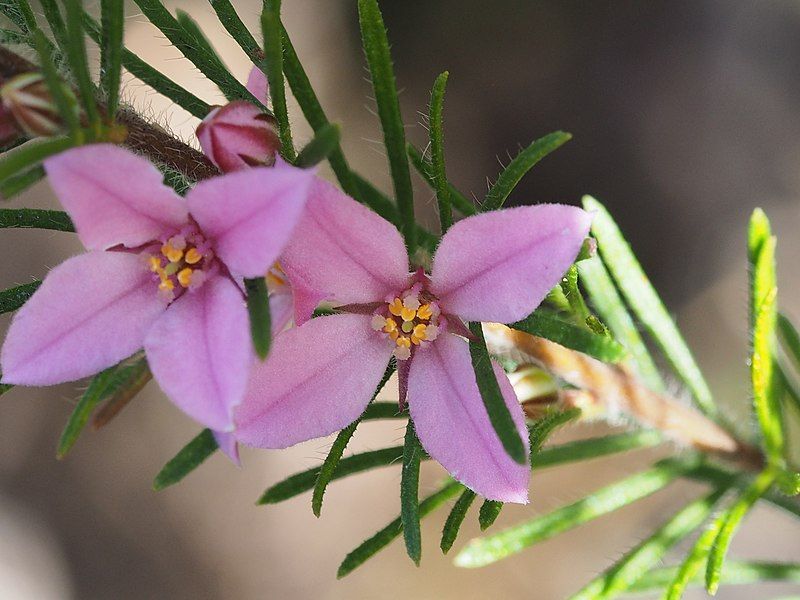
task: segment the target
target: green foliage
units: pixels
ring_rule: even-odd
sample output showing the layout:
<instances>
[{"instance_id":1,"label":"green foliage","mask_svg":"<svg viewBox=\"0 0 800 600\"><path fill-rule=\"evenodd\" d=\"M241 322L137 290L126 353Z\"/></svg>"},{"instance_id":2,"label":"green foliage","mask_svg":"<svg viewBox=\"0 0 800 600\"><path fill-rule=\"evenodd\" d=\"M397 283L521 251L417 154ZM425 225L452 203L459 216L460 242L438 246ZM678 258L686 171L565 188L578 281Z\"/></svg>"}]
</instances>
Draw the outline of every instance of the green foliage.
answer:
<instances>
[{"instance_id":1,"label":"green foliage","mask_svg":"<svg viewBox=\"0 0 800 600\"><path fill-rule=\"evenodd\" d=\"M518 154L500 174L497 180L487 194L482 206L483 211L495 210L501 208L508 197L522 178L532 167L549 154L571 139L571 134L560 131L556 131L536 140Z\"/></svg>"},{"instance_id":2,"label":"green foliage","mask_svg":"<svg viewBox=\"0 0 800 600\"><path fill-rule=\"evenodd\" d=\"M99 44L101 52L101 66L100 75L101 87L106 97L106 110L108 118L112 122L118 108L123 46L124 14L124 0L101 0L101 40Z\"/></svg>"},{"instance_id":3,"label":"green foliage","mask_svg":"<svg viewBox=\"0 0 800 600\"><path fill-rule=\"evenodd\" d=\"M55 137L51 138L36 138L0 155L0 181L4 181L13 176L21 173L37 165L43 160L72 146L72 141L66 137Z\"/></svg>"},{"instance_id":4,"label":"green foliage","mask_svg":"<svg viewBox=\"0 0 800 600\"><path fill-rule=\"evenodd\" d=\"M29 283L20 285L0 292L0 314L14 311L20 308L33 294L41 284L41 281L34 281Z\"/></svg>"},{"instance_id":5,"label":"green foliage","mask_svg":"<svg viewBox=\"0 0 800 600\"><path fill-rule=\"evenodd\" d=\"M469 348L478 388L493 428L507 453L517 463L524 464L527 459L526 450L499 386L487 348L480 323L470 323L469 327L474 339L469 341Z\"/></svg>"},{"instance_id":6,"label":"green foliage","mask_svg":"<svg viewBox=\"0 0 800 600\"><path fill-rule=\"evenodd\" d=\"M443 109L444 95L449 73L445 71L439 75L435 81L431 94L429 113L430 127L430 144L431 148L433 177L437 199L442 235L446 232L453 222L445 164L444 154Z\"/></svg>"},{"instance_id":7,"label":"green foliage","mask_svg":"<svg viewBox=\"0 0 800 600\"><path fill-rule=\"evenodd\" d=\"M579 351L605 362L613 363L622 360L627 354L626 349L609 336L597 334L584 327L579 326L556 315L539 308L525 319L509 325L511 328L544 338L570 349Z\"/></svg>"},{"instance_id":8,"label":"green foliage","mask_svg":"<svg viewBox=\"0 0 800 600\"><path fill-rule=\"evenodd\" d=\"M314 138L305 146L297 156L294 164L299 167L304 168L312 167L326 159L338 148L340 139L340 129L338 125L334 124L327 124L319 129L315 134Z\"/></svg>"},{"instance_id":9,"label":"green foliage","mask_svg":"<svg viewBox=\"0 0 800 600\"><path fill-rule=\"evenodd\" d=\"M400 490L401 514L401 520L406 550L408 555L418 567L421 558L420 507L418 497L420 462L423 451L415 433L413 421L409 419L406 429L402 466Z\"/></svg>"},{"instance_id":10,"label":"green foliage","mask_svg":"<svg viewBox=\"0 0 800 600\"><path fill-rule=\"evenodd\" d=\"M40 165L38 165L26 170L11 176L0 182L0 196L4 200L9 200L21 193L25 191L30 187L40 181L45 177L45 173L44 168Z\"/></svg>"},{"instance_id":11,"label":"green foliage","mask_svg":"<svg viewBox=\"0 0 800 600\"><path fill-rule=\"evenodd\" d=\"M65 0L67 39L66 51L71 71L77 85L77 90L91 129L92 139L99 134L100 126L100 118L95 99L96 91L90 75L82 25L82 0Z\"/></svg>"},{"instance_id":12,"label":"green foliage","mask_svg":"<svg viewBox=\"0 0 800 600\"><path fill-rule=\"evenodd\" d=\"M20 209L0 209L0 228L27 228L46 229L67 232L75 232L74 226L67 213L60 211L22 208Z\"/></svg>"},{"instance_id":13,"label":"green foliage","mask_svg":"<svg viewBox=\"0 0 800 600\"><path fill-rule=\"evenodd\" d=\"M158 474L154 480L152 489L159 491L180 481L209 457L218 449L218 445L211 430L205 429L182 448L176 456L167 463Z\"/></svg>"},{"instance_id":14,"label":"green foliage","mask_svg":"<svg viewBox=\"0 0 800 600\"><path fill-rule=\"evenodd\" d=\"M788 563L760 562L738 562L730 561L725 564L720 575L720 585L744 585L768 581L780 581L800 583L800 565ZM676 571L675 567L664 568L651 570L646 573L632 585L630 591L638 593L659 590L669 583L674 578ZM692 585L698 585L702 583L702 579L694 578L688 582Z\"/></svg>"},{"instance_id":15,"label":"green foliage","mask_svg":"<svg viewBox=\"0 0 800 600\"><path fill-rule=\"evenodd\" d=\"M590 196L585 196L583 202L585 210L594 212L592 227L592 233L597 240L600 253L615 281L629 305L656 342L673 367L676 373L691 391L699 407L709 416L717 415L717 409L710 390L702 374L675 323L670 317L661 300L634 255L615 222L602 204Z\"/></svg>"},{"instance_id":16,"label":"green foliage","mask_svg":"<svg viewBox=\"0 0 800 600\"><path fill-rule=\"evenodd\" d=\"M444 525L440 545L441 550L444 554L448 553L456 539L457 535L469 509L476 497L476 493L466 488L459 497L448 516Z\"/></svg>"},{"instance_id":17,"label":"green foliage","mask_svg":"<svg viewBox=\"0 0 800 600\"><path fill-rule=\"evenodd\" d=\"M428 185L435 191L437 191L438 182L432 162L425 159L420 151L411 144L407 144L407 152L412 164ZM463 215L467 216L477 214L478 210L470 200L468 199L448 181L446 182L447 188L447 195L452 207L459 211Z\"/></svg>"},{"instance_id":18,"label":"green foliage","mask_svg":"<svg viewBox=\"0 0 800 600\"><path fill-rule=\"evenodd\" d=\"M489 500L485 500L479 511L479 525L481 530L483 531L489 528L494 523L501 513L504 503L499 501Z\"/></svg>"},{"instance_id":19,"label":"green foliage","mask_svg":"<svg viewBox=\"0 0 800 600\"><path fill-rule=\"evenodd\" d=\"M292 140L286 100L283 68L282 29L280 18L280 0L265 0L261 18L261 22L264 41L264 70L267 75L271 97L281 143L281 154L290 164L294 162L296 155Z\"/></svg>"},{"instance_id":20,"label":"green foliage","mask_svg":"<svg viewBox=\"0 0 800 600\"><path fill-rule=\"evenodd\" d=\"M387 152L400 218L400 228L412 257L416 248L416 231L414 214L413 193L406 150L405 132L401 116L396 86L385 25L376 0L357 0L363 45L372 80L373 89L384 136L384 144Z\"/></svg>"},{"instance_id":21,"label":"green foliage","mask_svg":"<svg viewBox=\"0 0 800 600\"><path fill-rule=\"evenodd\" d=\"M251 337L255 351L262 360L266 359L269 352L271 341L271 318L268 291L265 278L244 279L247 298L247 306L249 317Z\"/></svg>"},{"instance_id":22,"label":"green foliage","mask_svg":"<svg viewBox=\"0 0 800 600\"><path fill-rule=\"evenodd\" d=\"M262 60L263 54L255 38L246 27L237 13L229 0L208 0L216 13L220 22L226 30L231 36L240 46L254 64L259 64Z\"/></svg>"}]
</instances>

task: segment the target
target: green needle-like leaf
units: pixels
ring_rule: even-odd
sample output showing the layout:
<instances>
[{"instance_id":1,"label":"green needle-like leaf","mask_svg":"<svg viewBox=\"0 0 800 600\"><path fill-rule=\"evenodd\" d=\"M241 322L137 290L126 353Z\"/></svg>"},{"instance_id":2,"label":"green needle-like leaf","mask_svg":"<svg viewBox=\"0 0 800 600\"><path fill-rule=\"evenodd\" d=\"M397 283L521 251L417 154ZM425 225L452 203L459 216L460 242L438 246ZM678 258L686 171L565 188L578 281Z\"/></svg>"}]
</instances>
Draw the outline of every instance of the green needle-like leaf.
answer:
<instances>
[{"instance_id":1,"label":"green needle-like leaf","mask_svg":"<svg viewBox=\"0 0 800 600\"><path fill-rule=\"evenodd\" d=\"M541 310L537 310L526 318L510 325L509 327L540 337L550 340L567 348L581 352L605 362L614 363L623 359L627 354L624 347L607 335L599 335L550 313Z\"/></svg>"},{"instance_id":2,"label":"green needle-like leaf","mask_svg":"<svg viewBox=\"0 0 800 600\"><path fill-rule=\"evenodd\" d=\"M443 528L440 547L444 554L448 553L455 541L461 526L466 516L467 511L477 496L472 490L465 489L454 505L448 516Z\"/></svg>"},{"instance_id":3,"label":"green needle-like leaf","mask_svg":"<svg viewBox=\"0 0 800 600\"><path fill-rule=\"evenodd\" d=\"M57 458L61 459L65 457L76 441L89 419L93 410L106 396L106 390L117 368L116 365L103 371L94 377L73 411L59 441L57 452Z\"/></svg>"},{"instance_id":4,"label":"green needle-like leaf","mask_svg":"<svg viewBox=\"0 0 800 600\"><path fill-rule=\"evenodd\" d=\"M104 394L105 403L97 411L92 419L92 427L96 430L108 423L136 396L152 378L146 358L143 356L137 360L119 365L109 381Z\"/></svg>"},{"instance_id":5,"label":"green needle-like leaf","mask_svg":"<svg viewBox=\"0 0 800 600\"><path fill-rule=\"evenodd\" d=\"M68 40L66 51L72 73L75 79L79 96L93 134L99 133L100 118L95 99L95 87L91 79L88 63L82 25L82 0L64 0L66 12L66 25Z\"/></svg>"},{"instance_id":6,"label":"green needle-like leaf","mask_svg":"<svg viewBox=\"0 0 800 600\"><path fill-rule=\"evenodd\" d=\"M582 600L611 598L628 590L641 575L647 572L659 563L669 550L699 527L707 519L714 507L728 489L723 487L715 490L710 494L690 503L678 512L651 536L627 553L611 567L572 596L572 600Z\"/></svg>"},{"instance_id":7,"label":"green needle-like leaf","mask_svg":"<svg viewBox=\"0 0 800 600\"><path fill-rule=\"evenodd\" d=\"M703 564L707 562L709 553L723 522L718 518L711 521L705 530L701 533L677 570L664 595L664 600L680 600L688 584L698 573Z\"/></svg>"},{"instance_id":8,"label":"green needle-like leaf","mask_svg":"<svg viewBox=\"0 0 800 600\"><path fill-rule=\"evenodd\" d=\"M58 45L62 52L66 52L69 44L68 38L64 21L56 0L39 0L46 20Z\"/></svg>"},{"instance_id":9,"label":"green needle-like leaf","mask_svg":"<svg viewBox=\"0 0 800 600\"><path fill-rule=\"evenodd\" d=\"M491 500L485 500L479 511L479 525L482 531L488 529L496 520L499 516L503 508L504 504L503 502Z\"/></svg>"},{"instance_id":10,"label":"green needle-like leaf","mask_svg":"<svg viewBox=\"0 0 800 600\"><path fill-rule=\"evenodd\" d=\"M444 152L443 115L443 107L444 95L449 73L445 71L437 77L432 90L429 110L430 128L430 138L433 173L441 226L441 231L443 235L452 224L453 220L449 194L448 182L446 174Z\"/></svg>"},{"instance_id":11,"label":"green needle-like leaf","mask_svg":"<svg viewBox=\"0 0 800 600\"><path fill-rule=\"evenodd\" d=\"M219 55L196 21L185 11L176 8L176 20L183 29L186 37L194 47L202 50L210 60L214 60L220 68L225 69L227 68Z\"/></svg>"},{"instance_id":12,"label":"green needle-like leaf","mask_svg":"<svg viewBox=\"0 0 800 600\"><path fill-rule=\"evenodd\" d=\"M29 283L17 286L6 290L0 291L0 314L14 311L20 308L33 294L41 284L41 281L34 281Z\"/></svg>"},{"instance_id":13,"label":"green needle-like leaf","mask_svg":"<svg viewBox=\"0 0 800 600\"><path fill-rule=\"evenodd\" d=\"M28 34L22 33L14 30L4 29L0 29L0 43L7 45L29 45L30 41Z\"/></svg>"},{"instance_id":14,"label":"green needle-like leaf","mask_svg":"<svg viewBox=\"0 0 800 600\"><path fill-rule=\"evenodd\" d=\"M366 420L381 418L395 418L399 416L397 404L388 402L382 403L371 402L364 414L350 425L341 430L334 441L326 458L319 470L319 474L316 480L312 497L312 510L316 516L320 517L324 494L337 469L345 449L360 422ZM387 368L373 395L373 400L386 384L395 371L395 365L392 361Z\"/></svg>"},{"instance_id":15,"label":"green needle-like leaf","mask_svg":"<svg viewBox=\"0 0 800 600\"><path fill-rule=\"evenodd\" d=\"M800 334L787 316L779 313L777 322L778 330L781 341L788 354L793 360L796 367L800 367Z\"/></svg>"},{"instance_id":16,"label":"green needle-like leaf","mask_svg":"<svg viewBox=\"0 0 800 600\"><path fill-rule=\"evenodd\" d=\"M316 165L326 159L339 147L340 135L340 129L338 125L334 124L329 124L322 127L316 132L314 137L298 154L294 164L298 167L303 168L308 168Z\"/></svg>"},{"instance_id":17,"label":"green needle-like leaf","mask_svg":"<svg viewBox=\"0 0 800 600\"><path fill-rule=\"evenodd\" d=\"M121 66L123 46L124 14L124 0L101 0L101 41L99 45L101 50L101 69L100 73L101 87L106 97L106 109L108 118L112 121L117 110L119 102L119 93L121 77Z\"/></svg>"},{"instance_id":18,"label":"green needle-like leaf","mask_svg":"<svg viewBox=\"0 0 800 600\"><path fill-rule=\"evenodd\" d=\"M706 588L711 595L715 594L719 585L722 566L732 537L743 519L758 500L764 495L774 482L777 472L772 468L767 468L759 474L753 482L725 512L717 518L721 521L718 533L714 541L710 552L706 570Z\"/></svg>"},{"instance_id":19,"label":"green needle-like leaf","mask_svg":"<svg viewBox=\"0 0 800 600\"><path fill-rule=\"evenodd\" d=\"M664 391L664 383L651 356L640 335L637 328L600 257L596 256L576 264L582 280L588 292L593 306L618 341L627 349L636 367L637 373L649 388L658 392Z\"/></svg>"},{"instance_id":20,"label":"green needle-like leaf","mask_svg":"<svg viewBox=\"0 0 800 600\"><path fill-rule=\"evenodd\" d=\"M27 228L46 229L67 232L75 232L74 226L67 213L60 211L33 209L0 209L0 228Z\"/></svg>"},{"instance_id":21,"label":"green needle-like leaf","mask_svg":"<svg viewBox=\"0 0 800 600\"><path fill-rule=\"evenodd\" d=\"M651 429L632 432L585 440L581 440L547 448L532 458L532 468L546 468L579 461L592 459L627 451L656 445L663 441L660 434ZM330 481L375 468L387 466L398 463L402 457L403 449L401 445L362 453L342 458ZM276 504L308 491L314 487L322 467L315 467L291 476L267 489L259 500L258 504ZM371 409L379 404L374 404L366 411L362 421L369 417ZM713 478L716 474L712 471L703 474ZM428 456L423 456L420 460L427 460Z\"/></svg>"},{"instance_id":22,"label":"green needle-like leaf","mask_svg":"<svg viewBox=\"0 0 800 600\"><path fill-rule=\"evenodd\" d=\"M532 167L549 154L571 139L571 134L560 131L556 131L538 139L518 154L501 173L495 183L488 192L481 208L484 211L495 210L501 208L510 194L522 178Z\"/></svg>"},{"instance_id":23,"label":"green needle-like leaf","mask_svg":"<svg viewBox=\"0 0 800 600\"><path fill-rule=\"evenodd\" d=\"M264 60L265 70L269 83L269 89L281 144L281 154L290 164L294 162L296 155L292 140L286 100L283 67L283 58L280 13L280 0L265 0L261 18L261 22L264 41Z\"/></svg>"},{"instance_id":24,"label":"green needle-like leaf","mask_svg":"<svg viewBox=\"0 0 800 600\"><path fill-rule=\"evenodd\" d=\"M219 58L209 53L207 49L198 44L164 6L159 0L134 0L143 13L167 38L176 48L210 80L218 87L228 100L244 99L258 105L262 110L267 111L266 107L251 94L222 64Z\"/></svg>"},{"instance_id":25,"label":"green needle-like leaf","mask_svg":"<svg viewBox=\"0 0 800 600\"><path fill-rule=\"evenodd\" d=\"M402 533L403 529L402 519L398 517L347 555L339 567L337 574L338 579L344 577L388 545ZM419 518L425 517L465 488L457 482L451 481L436 492L419 503Z\"/></svg>"},{"instance_id":26,"label":"green needle-like leaf","mask_svg":"<svg viewBox=\"0 0 800 600\"><path fill-rule=\"evenodd\" d=\"M267 285L264 278L244 279L247 298L247 303L250 325L251 336L257 355L263 360L268 356L271 340L271 318Z\"/></svg>"},{"instance_id":27,"label":"green needle-like leaf","mask_svg":"<svg viewBox=\"0 0 800 600\"><path fill-rule=\"evenodd\" d=\"M50 156L63 151L72 146L71 140L66 137L45 138L34 138L15 148L0 155L0 181L4 181L13 176L36 166L43 160Z\"/></svg>"},{"instance_id":28,"label":"green needle-like leaf","mask_svg":"<svg viewBox=\"0 0 800 600\"><path fill-rule=\"evenodd\" d=\"M436 192L438 183L432 163L424 158L422 154L416 147L409 143L407 146L407 153L413 165L420 175L431 188ZM473 203L449 182L446 183L448 197L453 208L457 210L463 215L467 216L477 214L478 210Z\"/></svg>"},{"instance_id":29,"label":"green needle-like leaf","mask_svg":"<svg viewBox=\"0 0 800 600\"><path fill-rule=\"evenodd\" d=\"M598 243L600 254L629 305L659 346L679 376L691 391L699 407L709 416L714 416L718 412L709 388L685 341L635 257L615 222L605 208L594 198L587 196L583 199L584 209L594 213L592 232Z\"/></svg>"},{"instance_id":30,"label":"green needle-like leaf","mask_svg":"<svg viewBox=\"0 0 800 600\"><path fill-rule=\"evenodd\" d=\"M413 422L410 418L407 422L403 456L400 491L401 513L401 522L403 526L403 532L407 555L419 566L421 554L420 510L418 497L420 462L423 451L415 432Z\"/></svg>"},{"instance_id":31,"label":"green needle-like leaf","mask_svg":"<svg viewBox=\"0 0 800 600\"><path fill-rule=\"evenodd\" d=\"M210 106L199 98L142 60L128 49L123 47L121 53L122 65L134 76L194 116L200 119L204 118L210 110ZM101 44L101 31L100 27L89 14L84 12L83 17L83 24L87 32L95 43Z\"/></svg>"},{"instance_id":32,"label":"green needle-like leaf","mask_svg":"<svg viewBox=\"0 0 800 600\"><path fill-rule=\"evenodd\" d=\"M767 562L748 562L728 561L723 568L720 577L720 585L744 585L770 581L780 581L800 583L800 564ZM668 567L648 571L630 587L630 591L638 593L649 592L663 589L675 576L677 567ZM689 583L693 585L699 585L703 583L702 578L693 578Z\"/></svg>"},{"instance_id":33,"label":"green needle-like leaf","mask_svg":"<svg viewBox=\"0 0 800 600\"><path fill-rule=\"evenodd\" d=\"M537 543L616 510L659 491L697 465L697 459L683 459L671 458L659 462L652 468L605 487L576 502L486 538L477 538L458 554L455 560L457 566L469 568L482 567L516 554Z\"/></svg>"},{"instance_id":34,"label":"green needle-like leaf","mask_svg":"<svg viewBox=\"0 0 800 600\"><path fill-rule=\"evenodd\" d=\"M36 183L42 180L45 176L45 172L43 167L39 165L12 176L0 182L0 196L4 200L9 200L26 190Z\"/></svg>"},{"instance_id":35,"label":"green needle-like leaf","mask_svg":"<svg viewBox=\"0 0 800 600\"><path fill-rule=\"evenodd\" d=\"M568 303L571 312L575 314L583 323L590 317L590 313L586 305L578 284L578 268L573 264L567 271L561 281L560 286Z\"/></svg>"},{"instance_id":36,"label":"green needle-like leaf","mask_svg":"<svg viewBox=\"0 0 800 600\"><path fill-rule=\"evenodd\" d=\"M358 8L362 39L384 136L384 144L387 152L400 218L400 227L410 254L413 255L416 248L416 232L413 199L413 193L407 156L404 126L402 120L386 30L377 0L358 0Z\"/></svg>"},{"instance_id":37,"label":"green needle-like leaf","mask_svg":"<svg viewBox=\"0 0 800 600\"><path fill-rule=\"evenodd\" d=\"M38 54L41 72L44 77L50 94L67 129L73 137L79 138L81 133L78 112L75 105L74 98L68 94L67 89L54 63L55 49L40 29L35 29L31 33L34 48ZM11 174L0 173L0 180L4 179ZM50 143L58 138L43 138ZM40 141L40 140L35 139L27 144Z\"/></svg>"},{"instance_id":38,"label":"green needle-like leaf","mask_svg":"<svg viewBox=\"0 0 800 600\"><path fill-rule=\"evenodd\" d=\"M507 453L515 461L520 464L524 464L527 459L526 450L499 386L487 348L480 323L470 323L469 327L475 339L470 341L469 345L473 368L475 373L477 385L492 426Z\"/></svg>"},{"instance_id":39,"label":"green needle-like leaf","mask_svg":"<svg viewBox=\"0 0 800 600\"><path fill-rule=\"evenodd\" d=\"M229 0L208 0L216 13L221 24L247 55L254 64L261 63L263 55L257 41L244 24Z\"/></svg>"},{"instance_id":40,"label":"green needle-like leaf","mask_svg":"<svg viewBox=\"0 0 800 600\"><path fill-rule=\"evenodd\" d=\"M163 467L154 480L153 489L159 491L178 482L201 464L219 448L211 429L205 429L194 438L172 459Z\"/></svg>"},{"instance_id":41,"label":"green needle-like leaf","mask_svg":"<svg viewBox=\"0 0 800 600\"><path fill-rule=\"evenodd\" d=\"M34 14L28 1L26 0L3 0L0 4L0 11L8 18L24 33L30 33L38 28Z\"/></svg>"},{"instance_id":42,"label":"green needle-like leaf","mask_svg":"<svg viewBox=\"0 0 800 600\"><path fill-rule=\"evenodd\" d=\"M754 409L759 423L764 449L768 463L777 465L783 463L783 427L780 406L777 401L774 378L775 334L777 315L777 293L775 255L776 238L771 235L769 222L762 210L756 208L751 219L748 240L748 258L750 273L750 292L749 297L752 351L750 364Z\"/></svg>"}]
</instances>

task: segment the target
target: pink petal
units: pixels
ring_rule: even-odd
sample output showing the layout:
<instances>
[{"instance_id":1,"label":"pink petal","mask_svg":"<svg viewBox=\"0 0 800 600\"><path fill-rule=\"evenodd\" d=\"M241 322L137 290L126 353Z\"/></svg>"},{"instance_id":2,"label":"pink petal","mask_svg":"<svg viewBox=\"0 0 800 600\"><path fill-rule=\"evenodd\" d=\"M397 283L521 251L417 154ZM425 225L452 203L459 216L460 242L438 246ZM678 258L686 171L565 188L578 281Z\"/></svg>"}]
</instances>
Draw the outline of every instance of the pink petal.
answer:
<instances>
[{"instance_id":1,"label":"pink petal","mask_svg":"<svg viewBox=\"0 0 800 600\"><path fill-rule=\"evenodd\" d=\"M402 292L409 282L408 257L402 237L393 225L326 182L317 179L306 212L281 259L281 263L297 293L316 294L343 304L382 301L386 295ZM304 315L296 314L298 323L302 323Z\"/></svg>"},{"instance_id":2,"label":"pink petal","mask_svg":"<svg viewBox=\"0 0 800 600\"><path fill-rule=\"evenodd\" d=\"M163 176L149 161L119 146L108 144L93 144L68 150L46 160L45 166L49 181L60 201L72 219L82 243L89 249L106 249L120 244L130 247L136 247L175 231L187 222L187 211L184 200L170 188L162 183Z\"/></svg>"},{"instance_id":3,"label":"pink petal","mask_svg":"<svg viewBox=\"0 0 800 600\"><path fill-rule=\"evenodd\" d=\"M289 324L292 318L293 312L293 295L288 287L287 289L278 292L274 292L269 295L271 326L271 333L274 336L283 331Z\"/></svg>"},{"instance_id":4,"label":"pink petal","mask_svg":"<svg viewBox=\"0 0 800 600\"><path fill-rule=\"evenodd\" d=\"M529 315L557 283L575 259L589 230L591 216L580 208L555 204L543 204L490 212L466 218L449 229L436 252L433 265L431 290L439 297L441 309L470 321L514 322Z\"/></svg>"},{"instance_id":5,"label":"pink petal","mask_svg":"<svg viewBox=\"0 0 800 600\"><path fill-rule=\"evenodd\" d=\"M458 480L477 493L487 498L506 502L527 503L530 466L517 464L505 451L490 422L475 380L467 342L452 335L443 335L426 349L416 353L412 361L408 384L408 399L410 412L419 438L425 450ZM496 375L510 412L528 449L528 436L522 411L507 376L498 365L494 365Z\"/></svg>"},{"instance_id":6,"label":"pink petal","mask_svg":"<svg viewBox=\"0 0 800 600\"><path fill-rule=\"evenodd\" d=\"M156 380L169 398L188 415L207 427L221 431L231 431L233 424L233 410L243 399L254 357L249 330L248 317L243 295L234 283L225 277L213 277L196 290L188 292L175 301L148 333L144 345L150 367Z\"/></svg>"},{"instance_id":7,"label":"pink petal","mask_svg":"<svg viewBox=\"0 0 800 600\"><path fill-rule=\"evenodd\" d=\"M49 272L40 288L15 315L3 346L1 355L3 382L24 385L50 385L89 376L122 360L141 348L147 330L164 311L165 303L159 296L157 287L140 256L126 253L94 251L69 259Z\"/></svg>"},{"instance_id":8,"label":"pink petal","mask_svg":"<svg viewBox=\"0 0 800 600\"><path fill-rule=\"evenodd\" d=\"M263 164L268 166L274 164L280 145L274 118L262 112L257 106L245 101L235 101L213 110L203 119L196 132L201 148L208 158L223 172L228 172L240 170Z\"/></svg>"},{"instance_id":9,"label":"pink petal","mask_svg":"<svg viewBox=\"0 0 800 600\"><path fill-rule=\"evenodd\" d=\"M228 432L212 431L213 435L220 450L237 466L241 466L241 462L239 453L238 443L233 432Z\"/></svg>"},{"instance_id":10,"label":"pink petal","mask_svg":"<svg viewBox=\"0 0 800 600\"><path fill-rule=\"evenodd\" d=\"M244 401L236 413L236 435L240 442L261 448L284 448L306 440L328 435L348 425L360 416L374 393L393 351L392 344L370 328L370 316L343 314L316 318L302 326L290 329L275 338L269 358L256 366Z\"/></svg>"},{"instance_id":11,"label":"pink petal","mask_svg":"<svg viewBox=\"0 0 800 600\"><path fill-rule=\"evenodd\" d=\"M276 260L291 235L303 211L314 175L310 171L294 168L279 169L258 167L213 178L197 184L186 196L190 211L207 237L212 241L215 252L235 275L252 278L263 276Z\"/></svg>"},{"instance_id":12,"label":"pink petal","mask_svg":"<svg viewBox=\"0 0 800 600\"><path fill-rule=\"evenodd\" d=\"M246 87L249 92L265 105L268 103L268 81L264 72L258 67L254 66L249 72Z\"/></svg>"}]
</instances>

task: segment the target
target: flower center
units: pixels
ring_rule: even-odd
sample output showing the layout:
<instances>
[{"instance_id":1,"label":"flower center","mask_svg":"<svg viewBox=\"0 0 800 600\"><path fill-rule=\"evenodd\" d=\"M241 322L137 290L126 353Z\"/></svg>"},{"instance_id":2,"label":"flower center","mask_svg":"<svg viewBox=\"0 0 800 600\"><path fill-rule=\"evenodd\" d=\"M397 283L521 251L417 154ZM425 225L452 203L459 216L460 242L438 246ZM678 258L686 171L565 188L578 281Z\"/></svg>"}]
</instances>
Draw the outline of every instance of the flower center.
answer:
<instances>
[{"instance_id":1,"label":"flower center","mask_svg":"<svg viewBox=\"0 0 800 600\"><path fill-rule=\"evenodd\" d=\"M155 251L148 256L148 267L155 274L159 292L169 300L173 300L186 289L193 290L200 286L207 277L214 260L214 254L205 238L194 227L186 227L177 234L166 240L161 246L159 251Z\"/></svg>"},{"instance_id":2,"label":"flower center","mask_svg":"<svg viewBox=\"0 0 800 600\"><path fill-rule=\"evenodd\" d=\"M435 300L424 292L420 293L419 286L415 286L398 296L393 298L383 306L373 315L372 328L387 335L396 345L394 355L399 360L405 360L411 357L412 346L423 346L436 339L439 333L438 319L440 314L440 310Z\"/></svg>"}]
</instances>

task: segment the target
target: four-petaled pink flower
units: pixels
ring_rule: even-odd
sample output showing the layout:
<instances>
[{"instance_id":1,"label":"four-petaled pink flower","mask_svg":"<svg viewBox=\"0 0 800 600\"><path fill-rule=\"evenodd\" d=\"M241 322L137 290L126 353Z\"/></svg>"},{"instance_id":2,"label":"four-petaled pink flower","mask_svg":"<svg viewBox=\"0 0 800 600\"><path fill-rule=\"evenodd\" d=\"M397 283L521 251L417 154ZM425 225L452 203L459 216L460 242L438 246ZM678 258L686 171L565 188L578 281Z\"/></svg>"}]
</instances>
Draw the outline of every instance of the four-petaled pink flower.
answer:
<instances>
[{"instance_id":1,"label":"four-petaled pink flower","mask_svg":"<svg viewBox=\"0 0 800 600\"><path fill-rule=\"evenodd\" d=\"M79 379L111 366L144 347L151 370L165 393L183 410L202 424L219 431L231 431L233 410L243 398L254 357L241 278L263 277L278 257L303 212L314 174L287 166L279 170L261 167L217 177L197 184L184 199L162 183L162 174L146 160L118 146L99 144L72 149L47 160L45 166L50 183L75 224L78 236L89 252L69 259L51 271L35 294L15 315L0 355L4 384L47 385Z\"/></svg>"},{"instance_id":2,"label":"four-petaled pink flower","mask_svg":"<svg viewBox=\"0 0 800 600\"><path fill-rule=\"evenodd\" d=\"M393 353L396 358L416 431L423 447L457 479L484 497L509 502L526 502L530 467L514 462L504 450L488 418L473 372L463 321L515 322L533 311L574 260L589 229L590 215L576 207L549 205L513 208L466 218L453 226L444 236L436 252L430 276L409 271L407 251L397 228L326 183L317 179L302 219L280 259L294 291L297 326L276 337L269 360L256 366L243 403L235 410L235 437L242 443L261 448L281 448L337 431L357 419L367 405ZM496 377L520 434L528 442L523 413L503 369L495 364ZM315 307L323 298L337 303L341 314L309 319Z\"/></svg>"}]
</instances>

